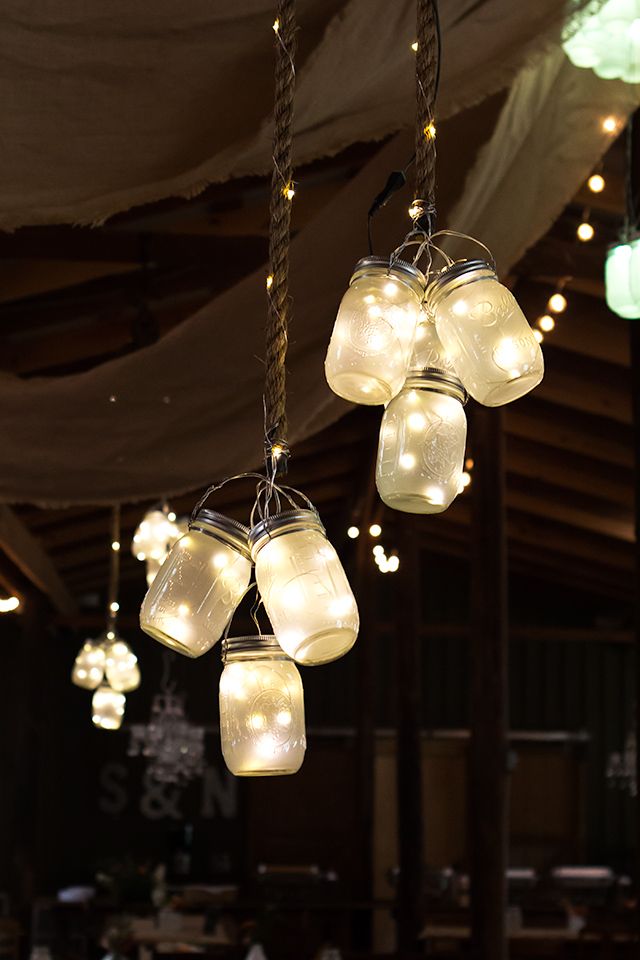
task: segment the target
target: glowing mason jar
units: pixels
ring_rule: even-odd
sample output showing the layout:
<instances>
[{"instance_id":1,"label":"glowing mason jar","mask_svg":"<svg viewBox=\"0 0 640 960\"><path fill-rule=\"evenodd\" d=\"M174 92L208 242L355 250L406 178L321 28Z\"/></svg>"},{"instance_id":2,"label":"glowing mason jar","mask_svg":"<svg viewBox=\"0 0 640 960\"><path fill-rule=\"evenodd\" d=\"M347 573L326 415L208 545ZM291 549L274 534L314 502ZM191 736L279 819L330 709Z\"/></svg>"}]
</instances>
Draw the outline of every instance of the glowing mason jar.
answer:
<instances>
[{"instance_id":1,"label":"glowing mason jar","mask_svg":"<svg viewBox=\"0 0 640 960\"><path fill-rule=\"evenodd\" d=\"M187 534L177 541L146 594L140 613L141 629L164 644L190 657L199 657L211 648L221 637L249 584L251 573L251 560L248 542L248 529L243 525L212 510L201 509L189 527Z\"/></svg>"},{"instance_id":2,"label":"glowing mason jar","mask_svg":"<svg viewBox=\"0 0 640 960\"><path fill-rule=\"evenodd\" d=\"M105 671L107 680L112 689L118 692L130 692L136 689L140 683L140 673L137 658L127 643L120 638L116 638L106 649L106 662Z\"/></svg>"},{"instance_id":3,"label":"glowing mason jar","mask_svg":"<svg viewBox=\"0 0 640 960\"><path fill-rule=\"evenodd\" d=\"M270 776L296 773L303 761L306 747L303 690L300 676L295 665L272 636L254 636L225 640L223 646L224 669L220 680L219 697L222 752L228 769L236 776Z\"/></svg>"},{"instance_id":4,"label":"glowing mason jar","mask_svg":"<svg viewBox=\"0 0 640 960\"><path fill-rule=\"evenodd\" d=\"M525 317L511 292L500 283L493 268L484 260L468 260L455 263L436 276L427 291L427 308L435 319L437 333L452 361L463 386L474 399L487 406L499 406L523 396L540 383L544 372L542 352Z\"/></svg>"},{"instance_id":5,"label":"glowing mason jar","mask_svg":"<svg viewBox=\"0 0 640 960\"><path fill-rule=\"evenodd\" d=\"M405 379L426 282L423 274L410 264L396 259L392 266L385 258L369 257L359 261L340 305L325 360L325 371L328 384L336 394L351 402L370 405L386 403L400 390Z\"/></svg>"},{"instance_id":6,"label":"glowing mason jar","mask_svg":"<svg viewBox=\"0 0 640 960\"><path fill-rule=\"evenodd\" d=\"M71 679L74 684L87 690L95 690L103 680L105 667L105 651L101 642L87 639L80 650L73 665Z\"/></svg>"},{"instance_id":7,"label":"glowing mason jar","mask_svg":"<svg viewBox=\"0 0 640 960\"><path fill-rule=\"evenodd\" d=\"M337 659L346 653L355 643L359 625L357 605L337 553L326 537L324 528L315 509L303 509L284 512L259 522L250 532L250 541L256 572L256 581L266 611L279 644L291 658L304 665L318 665Z\"/></svg>"},{"instance_id":8,"label":"glowing mason jar","mask_svg":"<svg viewBox=\"0 0 640 960\"><path fill-rule=\"evenodd\" d=\"M619 316L628 319L640 319L640 279L637 274L640 269L640 238L636 238L627 242L622 241L609 247L606 257L605 266L605 290L607 307Z\"/></svg>"},{"instance_id":9,"label":"glowing mason jar","mask_svg":"<svg viewBox=\"0 0 640 960\"><path fill-rule=\"evenodd\" d=\"M381 499L393 509L419 514L433 514L442 512L452 503L460 489L466 441L466 418L463 405L465 394L459 379L436 370L411 372L403 389L387 406L381 425L376 474L376 483Z\"/></svg>"},{"instance_id":10,"label":"glowing mason jar","mask_svg":"<svg viewBox=\"0 0 640 960\"><path fill-rule=\"evenodd\" d=\"M111 730L116 730L120 728L124 714L126 698L123 693L114 690L107 684L103 684L93 693L92 704L92 718L94 725L102 729Z\"/></svg>"}]
</instances>

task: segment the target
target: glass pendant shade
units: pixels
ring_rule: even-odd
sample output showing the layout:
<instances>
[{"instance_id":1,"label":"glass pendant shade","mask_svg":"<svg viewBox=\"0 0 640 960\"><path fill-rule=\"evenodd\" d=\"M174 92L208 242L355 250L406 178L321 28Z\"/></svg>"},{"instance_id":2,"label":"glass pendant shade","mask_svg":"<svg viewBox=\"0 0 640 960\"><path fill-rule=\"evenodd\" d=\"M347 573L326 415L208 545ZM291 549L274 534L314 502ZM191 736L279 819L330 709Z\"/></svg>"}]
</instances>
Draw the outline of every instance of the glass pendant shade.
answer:
<instances>
[{"instance_id":1,"label":"glass pendant shade","mask_svg":"<svg viewBox=\"0 0 640 960\"><path fill-rule=\"evenodd\" d=\"M94 725L102 729L111 730L116 730L120 728L124 714L126 698L123 693L114 690L107 684L103 684L95 690L92 700L92 718Z\"/></svg>"},{"instance_id":2,"label":"glass pendant shade","mask_svg":"<svg viewBox=\"0 0 640 960\"><path fill-rule=\"evenodd\" d=\"M629 83L640 82L640 0L608 0L597 12L582 20L580 27L564 41L563 48L573 64L578 67L591 69L602 79L619 78Z\"/></svg>"},{"instance_id":3,"label":"glass pendant shade","mask_svg":"<svg viewBox=\"0 0 640 960\"><path fill-rule=\"evenodd\" d=\"M284 512L261 521L251 530L250 539L258 589L278 642L287 655L299 663L306 665L318 665L337 659L346 653L355 643L359 626L359 617L356 602L337 553L326 537L324 528L315 510L304 509Z\"/></svg>"},{"instance_id":4,"label":"glass pendant shade","mask_svg":"<svg viewBox=\"0 0 640 960\"><path fill-rule=\"evenodd\" d=\"M268 776L292 774L298 771L303 762L306 746L303 689L301 679L296 666L280 647L274 636L255 636L226 640L223 645L224 669L220 680L219 697L222 752L228 769L236 776Z\"/></svg>"},{"instance_id":5,"label":"glass pendant shade","mask_svg":"<svg viewBox=\"0 0 640 960\"><path fill-rule=\"evenodd\" d=\"M467 426L464 408L465 393L460 382L451 370L451 364L438 339L433 323L420 328L410 372L401 393L391 400L385 411L381 425L376 474L376 483L381 499L393 509L419 514L442 513L454 500L460 489L464 458Z\"/></svg>"},{"instance_id":6,"label":"glass pendant shade","mask_svg":"<svg viewBox=\"0 0 640 960\"><path fill-rule=\"evenodd\" d=\"M124 640L117 638L107 647L105 672L107 681L114 691L126 693L137 689L140 683L140 673L137 658L129 646Z\"/></svg>"},{"instance_id":7,"label":"glass pendant shade","mask_svg":"<svg viewBox=\"0 0 640 960\"><path fill-rule=\"evenodd\" d=\"M75 685L88 690L95 690L103 680L105 668L106 655L102 643L87 639L80 650L73 665L71 679Z\"/></svg>"},{"instance_id":8,"label":"glass pendant shade","mask_svg":"<svg viewBox=\"0 0 640 960\"><path fill-rule=\"evenodd\" d=\"M201 509L189 527L187 534L176 542L147 592L141 608L140 623L142 630L169 647L187 656L198 657L205 653L220 639L249 584L251 573L251 559L248 542L248 528L212 510Z\"/></svg>"},{"instance_id":9,"label":"glass pendant shade","mask_svg":"<svg viewBox=\"0 0 640 960\"><path fill-rule=\"evenodd\" d=\"M435 319L437 333L466 391L478 402L487 406L499 406L522 397L541 382L544 372L544 364L541 350L525 317L511 292L500 283L493 268L484 260L468 260L454 263L436 275L427 292L427 310Z\"/></svg>"},{"instance_id":10,"label":"glass pendant shade","mask_svg":"<svg viewBox=\"0 0 640 960\"><path fill-rule=\"evenodd\" d=\"M339 308L325 361L325 371L328 384L337 395L351 402L369 405L386 403L399 392L406 376L426 281L419 269L403 261L395 260L392 265L384 258L368 257L358 263Z\"/></svg>"},{"instance_id":11,"label":"glass pendant shade","mask_svg":"<svg viewBox=\"0 0 640 960\"><path fill-rule=\"evenodd\" d=\"M640 278L637 273L640 268L640 238L635 238L627 242L621 242L608 248L605 264L605 285L606 301L609 309L621 317L628 319L640 319Z\"/></svg>"}]
</instances>

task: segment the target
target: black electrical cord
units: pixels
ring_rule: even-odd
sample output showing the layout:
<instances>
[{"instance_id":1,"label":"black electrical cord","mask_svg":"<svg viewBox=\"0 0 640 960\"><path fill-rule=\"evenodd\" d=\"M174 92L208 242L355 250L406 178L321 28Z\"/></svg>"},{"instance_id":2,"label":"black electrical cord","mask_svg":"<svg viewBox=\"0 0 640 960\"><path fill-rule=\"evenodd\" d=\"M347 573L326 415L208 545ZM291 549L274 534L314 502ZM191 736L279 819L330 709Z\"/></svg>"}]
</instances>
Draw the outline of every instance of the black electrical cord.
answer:
<instances>
[{"instance_id":1,"label":"black electrical cord","mask_svg":"<svg viewBox=\"0 0 640 960\"><path fill-rule=\"evenodd\" d=\"M396 170L391 172L384 187L375 197L368 211L367 218L367 230L369 254L373 255L372 228L372 219L407 182L407 172L415 161L416 157L415 151L402 170ZM435 98L437 98L440 80L441 56L441 30L438 5L438 0L431 0L434 16L437 45L436 50L436 65Z\"/></svg>"}]
</instances>

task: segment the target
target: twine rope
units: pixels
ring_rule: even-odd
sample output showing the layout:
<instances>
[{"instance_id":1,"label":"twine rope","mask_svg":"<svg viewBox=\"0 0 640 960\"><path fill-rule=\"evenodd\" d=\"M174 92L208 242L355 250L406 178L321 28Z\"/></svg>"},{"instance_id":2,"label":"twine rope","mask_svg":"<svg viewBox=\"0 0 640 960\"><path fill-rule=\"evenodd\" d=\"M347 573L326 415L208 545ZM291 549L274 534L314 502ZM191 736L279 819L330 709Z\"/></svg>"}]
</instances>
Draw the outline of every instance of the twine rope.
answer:
<instances>
[{"instance_id":1,"label":"twine rope","mask_svg":"<svg viewBox=\"0 0 640 960\"><path fill-rule=\"evenodd\" d=\"M277 460L281 455L286 460L287 446L286 389L286 358L290 312L288 285L291 203L293 189L292 172L292 127L295 81L295 67L294 63L296 36L295 0L279 0L274 30L276 37L273 160L273 170L271 184L269 248L269 277L267 281L268 309L266 332L266 373L264 397L265 429L265 451L267 471L273 475ZM274 457L274 448L278 448L278 454Z\"/></svg>"},{"instance_id":2,"label":"twine rope","mask_svg":"<svg viewBox=\"0 0 640 960\"><path fill-rule=\"evenodd\" d=\"M436 145L435 140L435 104L438 82L439 64L437 10L435 6L436 0L417 0L416 98L415 167L415 197L413 205L416 210L414 221L423 218L427 221L427 232L431 233L435 224Z\"/></svg>"}]
</instances>

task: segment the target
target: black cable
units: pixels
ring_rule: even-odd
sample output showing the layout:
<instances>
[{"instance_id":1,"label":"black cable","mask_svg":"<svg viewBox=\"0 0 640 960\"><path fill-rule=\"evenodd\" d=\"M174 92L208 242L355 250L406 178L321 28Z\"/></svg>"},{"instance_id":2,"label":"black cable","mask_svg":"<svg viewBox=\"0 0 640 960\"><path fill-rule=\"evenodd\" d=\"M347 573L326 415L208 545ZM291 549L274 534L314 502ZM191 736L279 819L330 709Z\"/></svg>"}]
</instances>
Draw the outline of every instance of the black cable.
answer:
<instances>
[{"instance_id":1,"label":"black cable","mask_svg":"<svg viewBox=\"0 0 640 960\"><path fill-rule=\"evenodd\" d=\"M372 219L406 183L408 170L415 161L416 156L415 151L402 170L391 171L384 188L375 197L368 211L367 218L367 228L369 255L373 255L372 228ZM436 36L436 75L434 97L434 103L437 98L440 80L441 58L441 30L438 5L438 0L431 0L433 10Z\"/></svg>"}]
</instances>

